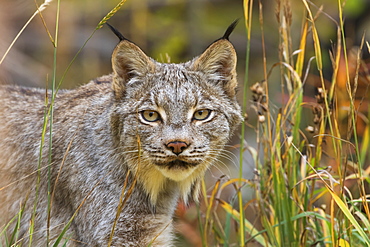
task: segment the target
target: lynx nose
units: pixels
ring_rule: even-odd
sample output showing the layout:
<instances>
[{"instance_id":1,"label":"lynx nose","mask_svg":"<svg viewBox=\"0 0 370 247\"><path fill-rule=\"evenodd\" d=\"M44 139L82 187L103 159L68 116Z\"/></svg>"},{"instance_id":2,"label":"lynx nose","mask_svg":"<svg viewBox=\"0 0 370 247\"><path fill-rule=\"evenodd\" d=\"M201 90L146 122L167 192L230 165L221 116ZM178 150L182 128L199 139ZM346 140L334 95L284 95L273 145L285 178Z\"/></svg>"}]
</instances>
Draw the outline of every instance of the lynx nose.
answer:
<instances>
[{"instance_id":1,"label":"lynx nose","mask_svg":"<svg viewBox=\"0 0 370 247\"><path fill-rule=\"evenodd\" d=\"M174 154L178 155L184 151L188 146L188 144L184 142L180 141L173 141L175 142L170 142L166 144L166 147L171 150Z\"/></svg>"}]
</instances>

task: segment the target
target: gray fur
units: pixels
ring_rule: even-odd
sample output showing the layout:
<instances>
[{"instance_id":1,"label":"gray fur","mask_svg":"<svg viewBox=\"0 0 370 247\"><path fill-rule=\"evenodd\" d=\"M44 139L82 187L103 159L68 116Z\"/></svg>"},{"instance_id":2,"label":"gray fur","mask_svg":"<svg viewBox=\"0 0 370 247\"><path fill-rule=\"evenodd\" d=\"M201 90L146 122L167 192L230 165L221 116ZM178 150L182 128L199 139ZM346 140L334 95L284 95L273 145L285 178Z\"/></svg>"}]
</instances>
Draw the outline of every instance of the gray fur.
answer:
<instances>
[{"instance_id":1,"label":"gray fur","mask_svg":"<svg viewBox=\"0 0 370 247\"><path fill-rule=\"evenodd\" d=\"M55 101L51 173L51 184L54 195L50 221L50 240L52 244L76 211L76 215L65 236L68 246L107 246L116 215L121 193L127 176L128 184L125 195L137 176L133 191L124 205L116 224L112 246L146 246L153 242L153 246L170 246L172 239L172 217L179 197L186 201L190 198L197 200L200 180L222 149L241 120L240 109L235 99L236 77L236 54L230 42L223 38L213 43L203 54L189 62L181 64L161 64L148 57L134 44L126 40L120 41L112 56L113 74L98 78L77 89L59 91ZM37 182L37 170L44 111L44 90L19 87L5 86L0 88L0 230L19 212L21 207L26 207L21 220L19 240L25 245L29 242L28 229L35 200L35 190ZM48 141L45 142L41 166L41 181L32 246L46 246L47 210L47 187ZM181 141L189 146L177 156L165 145L174 141ZM139 113L145 110L157 111L161 116L161 121L149 122ZM196 110L212 110L210 117L201 121L195 120L193 116ZM14 223L6 232L10 236ZM2 245L5 240L4 234L0 239Z\"/></svg>"}]
</instances>

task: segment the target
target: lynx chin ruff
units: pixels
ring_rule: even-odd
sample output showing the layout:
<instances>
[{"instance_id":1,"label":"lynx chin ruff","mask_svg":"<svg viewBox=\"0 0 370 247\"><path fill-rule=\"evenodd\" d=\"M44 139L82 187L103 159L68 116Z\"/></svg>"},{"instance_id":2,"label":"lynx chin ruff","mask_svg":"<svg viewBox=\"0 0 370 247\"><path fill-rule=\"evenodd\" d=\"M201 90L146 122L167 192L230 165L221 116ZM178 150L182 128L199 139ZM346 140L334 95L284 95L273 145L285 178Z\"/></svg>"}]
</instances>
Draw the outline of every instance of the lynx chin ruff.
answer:
<instances>
[{"instance_id":1,"label":"lynx chin ruff","mask_svg":"<svg viewBox=\"0 0 370 247\"><path fill-rule=\"evenodd\" d=\"M26 247L32 240L31 246L46 246L46 240L52 245L66 228L61 243L67 246L106 246L110 241L112 246L169 246L173 245L172 218L178 199L197 199L200 181L206 171L215 161L241 119L240 108L235 98L235 90L237 86L236 71L236 53L228 38L237 23L233 23L227 30L224 36L214 42L199 56L190 61L180 64L162 64L150 58L137 46L123 37L118 31L111 27L120 40L112 55L113 73L96 79L74 90L60 90L55 98L52 151L51 162L48 156L49 143L48 130L45 137L45 143L41 143L45 106L45 90L3 85L0 89L0 245L10 246L13 242ZM48 187L52 194L48 199ZM33 232L28 231L34 223ZM39 153L43 144L43 153Z\"/></svg>"}]
</instances>

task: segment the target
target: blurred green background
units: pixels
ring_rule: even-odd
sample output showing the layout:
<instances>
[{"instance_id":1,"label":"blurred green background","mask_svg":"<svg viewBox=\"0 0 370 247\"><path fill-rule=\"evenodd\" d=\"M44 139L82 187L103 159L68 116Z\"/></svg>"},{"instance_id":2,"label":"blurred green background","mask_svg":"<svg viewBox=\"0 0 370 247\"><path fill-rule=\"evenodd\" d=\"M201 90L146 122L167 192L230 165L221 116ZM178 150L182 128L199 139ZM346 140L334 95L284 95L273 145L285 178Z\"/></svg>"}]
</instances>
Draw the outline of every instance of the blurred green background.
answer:
<instances>
[{"instance_id":1,"label":"blurred green background","mask_svg":"<svg viewBox=\"0 0 370 247\"><path fill-rule=\"evenodd\" d=\"M216 1L176 0L168 1L148 0L132 1L128 0L122 8L108 23L120 30L123 35L138 45L150 56L159 61L167 61L166 55L170 57L171 62L184 62L199 54L213 41L222 36L229 24L236 19L243 17L242 1ZM13 83L35 86L44 87L47 76L51 74L53 62L53 47L42 23L41 19L38 15L21 36L4 62L0 67L1 79ZM92 1L84 0L80 1L62 0L61 4L58 49L58 75L62 74L64 70L73 57L93 31L99 22L119 1ZM84 83L100 75L111 73L110 57L112 51L118 42L117 38L106 26L95 33L71 68L66 79L63 83L62 88L71 88ZM2 0L0 4L0 29L1 33L0 54L2 55L9 44L24 24L37 8L33 0L23 1L19 0L11 1ZM245 42L244 25L242 21L232 37L233 44L237 45L241 63L243 63ZM47 9L42 13L50 32L54 36L56 13L56 1L53 1Z\"/></svg>"}]
</instances>

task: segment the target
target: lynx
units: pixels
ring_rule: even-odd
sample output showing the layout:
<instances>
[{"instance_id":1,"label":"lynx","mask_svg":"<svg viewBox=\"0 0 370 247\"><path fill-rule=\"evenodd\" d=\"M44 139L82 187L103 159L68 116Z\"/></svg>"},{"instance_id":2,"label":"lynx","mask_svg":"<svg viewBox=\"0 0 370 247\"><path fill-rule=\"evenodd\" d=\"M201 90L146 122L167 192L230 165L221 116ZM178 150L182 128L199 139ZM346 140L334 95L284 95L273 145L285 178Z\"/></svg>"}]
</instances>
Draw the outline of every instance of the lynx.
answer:
<instances>
[{"instance_id":1,"label":"lynx","mask_svg":"<svg viewBox=\"0 0 370 247\"><path fill-rule=\"evenodd\" d=\"M45 134L45 142L41 143L45 108L45 90L15 86L1 86L0 91L0 231L0 245L13 242L24 245L44 246L55 243L62 232L67 229L60 243L70 246L112 246L170 246L174 244L172 218L178 200L197 200L201 180L207 170L215 161L241 120L240 108L236 100L236 52L228 39L237 22L228 28L223 37L212 43L201 55L186 63L176 64L160 63L149 57L136 45L123 37L116 29L110 27L120 40L112 55L112 74L100 77L76 89L59 91L55 99L52 135L52 152L49 158L49 130ZM33 223L33 232L28 231ZM17 234L11 235L17 227Z\"/></svg>"}]
</instances>

